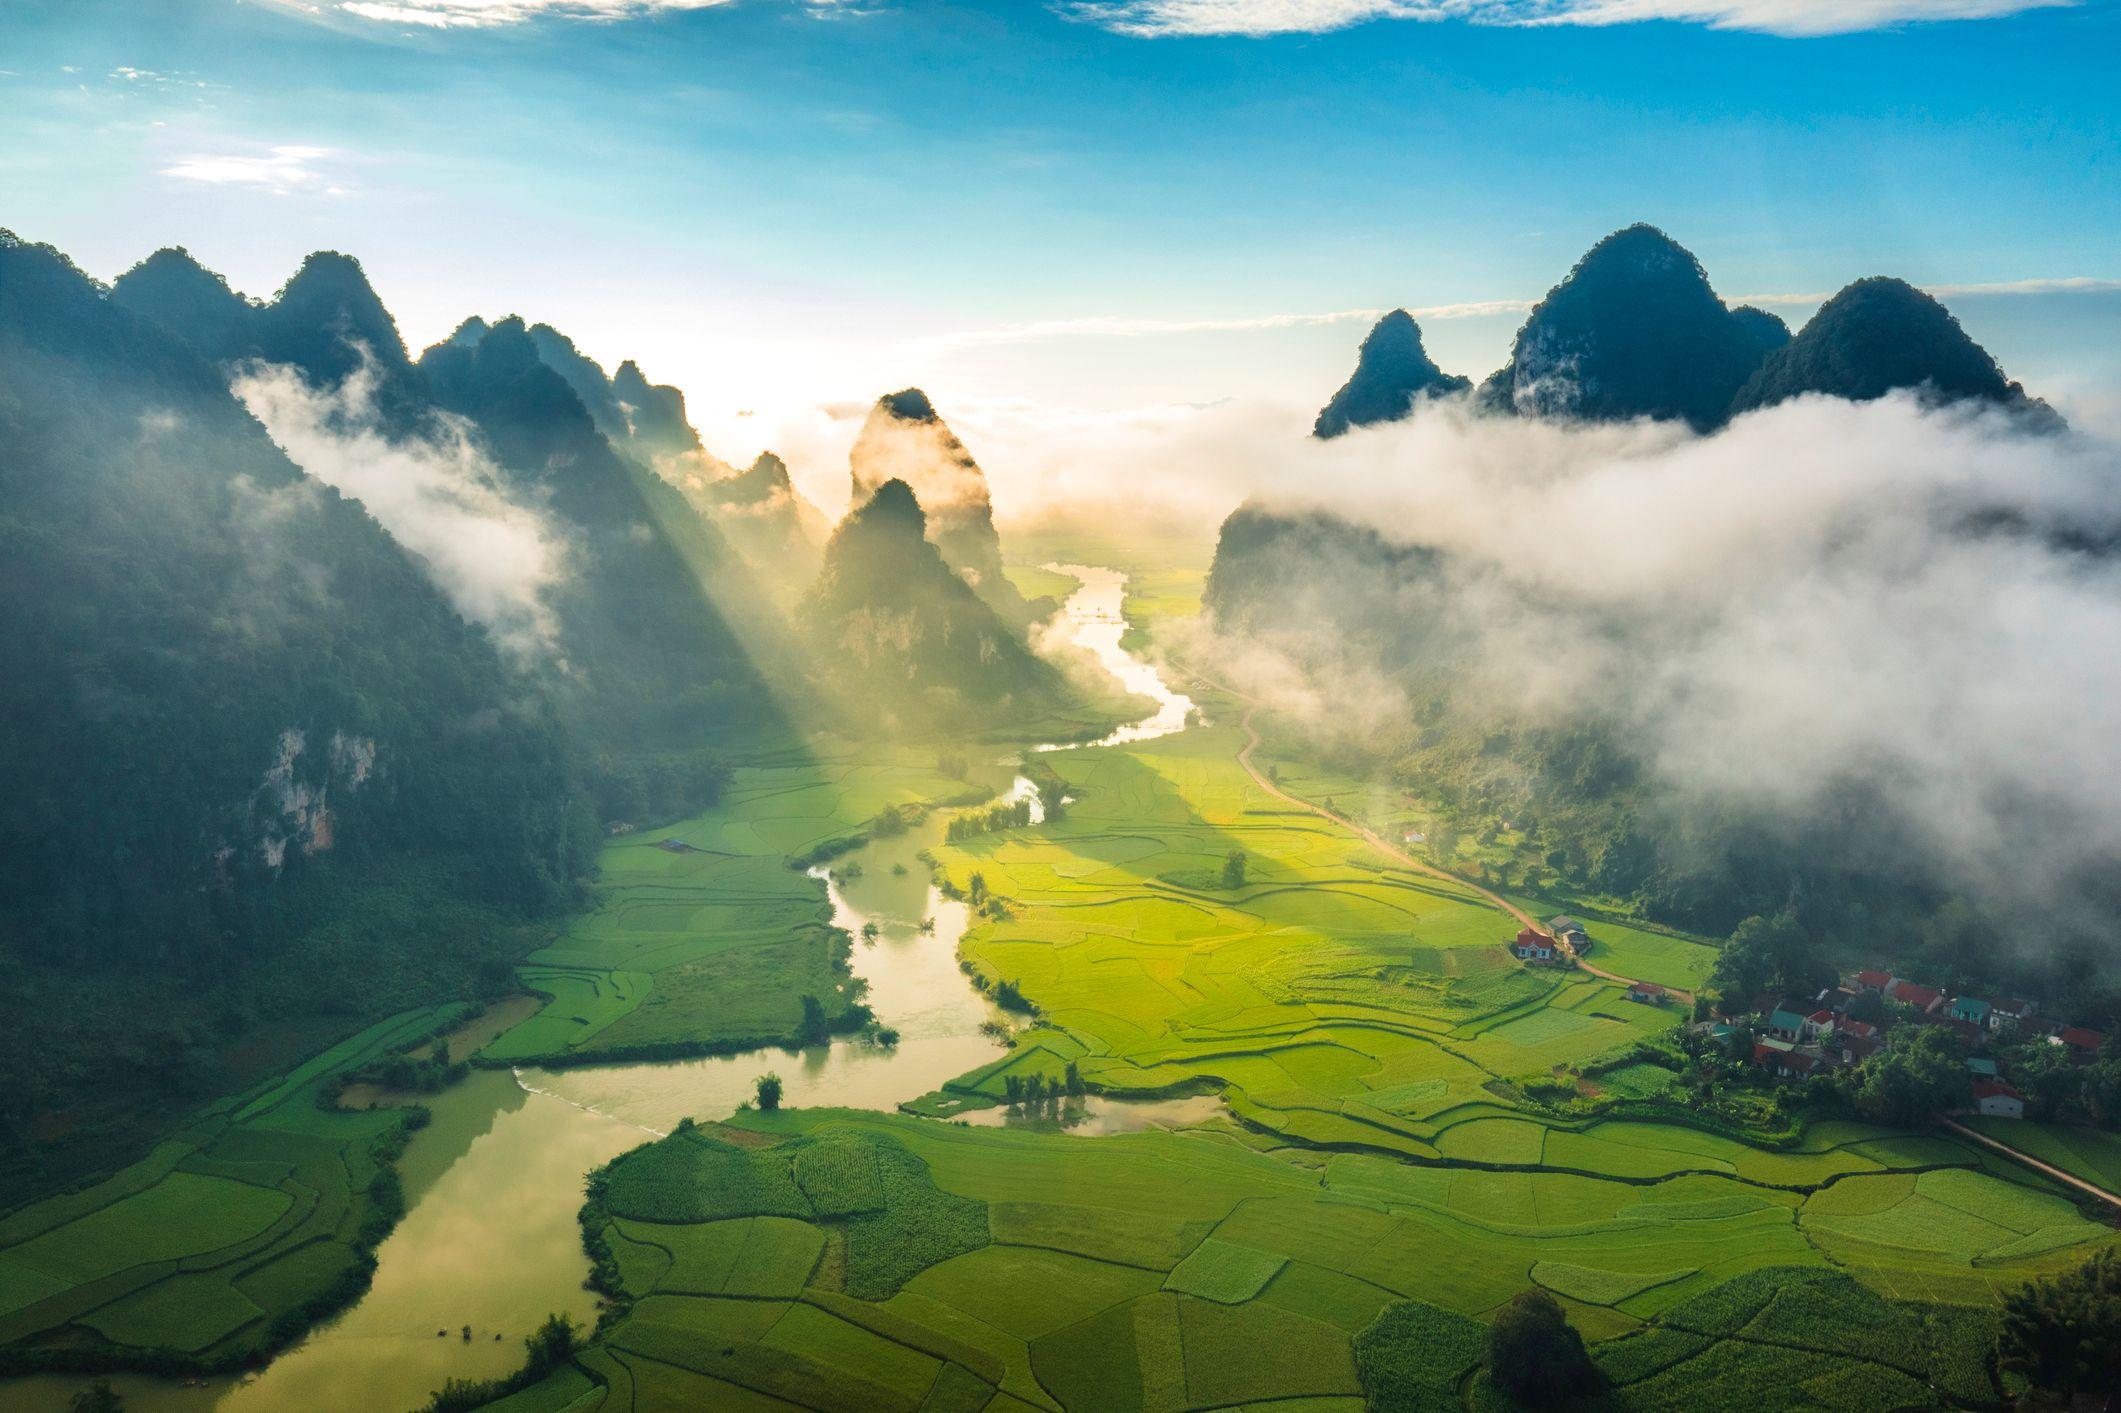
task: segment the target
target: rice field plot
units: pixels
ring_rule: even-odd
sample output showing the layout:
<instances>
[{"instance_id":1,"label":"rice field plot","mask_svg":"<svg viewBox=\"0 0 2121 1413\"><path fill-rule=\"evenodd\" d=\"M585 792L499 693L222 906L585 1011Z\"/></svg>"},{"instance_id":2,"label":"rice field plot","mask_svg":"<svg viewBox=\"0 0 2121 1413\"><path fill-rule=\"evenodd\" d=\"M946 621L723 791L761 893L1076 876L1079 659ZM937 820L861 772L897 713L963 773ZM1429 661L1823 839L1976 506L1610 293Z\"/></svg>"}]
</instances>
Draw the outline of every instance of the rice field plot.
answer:
<instances>
[{"instance_id":1,"label":"rice field plot","mask_svg":"<svg viewBox=\"0 0 2121 1413\"><path fill-rule=\"evenodd\" d=\"M2077 1126L2039 1124L2027 1121L1971 1116L1963 1121L1976 1131L2015 1147L2057 1168L2116 1193L2121 1193L2121 1135Z\"/></svg>"},{"instance_id":2,"label":"rice field plot","mask_svg":"<svg viewBox=\"0 0 2121 1413\"><path fill-rule=\"evenodd\" d=\"M1465 1368L1448 1339L1398 1371L1364 1336L1402 1301L1420 1301L1470 1349L1487 1314L1528 1284L1557 1290L1593 1337L1652 1325L1611 1345L1624 1407L1675 1408L1757 1373L1829 1401L1847 1390L1930 1396L1894 1363L1896 1342L1938 1360L1965 1332L1951 1312L1895 1301L1824 1269L1824 1256L1805 1239L1815 1217L1863 1218L1917 1197L1944 1210L1992 1196L1997 1214L2037 1232L2048 1216L2043 1193L1992 1194L1981 1171L1856 1175L1807 1196L1758 1187L1732 1174L1636 1178L1415 1166L1351 1153L1309 1168L1202 1134L1156 1132L1100 1138L956 1127L894 1116L821 1110L739 1115L740 1144L701 1129L623 1157L603 1183L634 1305L603 1353L669 1398L719 1387L824 1406L915 1407L918 1375L980 1407L1002 1390L1036 1408L1206 1407L1260 1400L1356 1400L1396 1379L1454 1389ZM1463 1142L1527 1152L1539 1126L1491 1112L1455 1125ZM734 1300L731 1275L765 1230L777 1278ZM1779 1265L1832 1276L1839 1304L1807 1293L1791 1305L1760 1298L1795 1279ZM862 1257L863 1222L881 1218L880 1259ZM1705 1149L1730 1140L1678 1130L1678 1144ZM1612 1126L1638 1145L1658 1126ZM662 1212L658 1223L627 1214L646 1203ZM679 1207L708 1219L672 1223ZM727 1215L771 1206L790 1214Z\"/></svg>"},{"instance_id":3,"label":"rice field plot","mask_svg":"<svg viewBox=\"0 0 2121 1413\"><path fill-rule=\"evenodd\" d=\"M196 1123L142 1161L91 1188L24 1207L0 1223L0 1347L14 1341L60 1339L120 1358L134 1350L218 1367L242 1361L266 1345L275 1319L340 1289L361 1261L361 1248L381 1238L372 1189L381 1172L377 1146L391 1142L406 1122L403 1110L348 1112L320 1106L319 1096L334 1073L412 1041L459 1017L462 1007L444 1006L402 1013L366 1028L283 1075L209 1108Z\"/></svg>"}]
</instances>

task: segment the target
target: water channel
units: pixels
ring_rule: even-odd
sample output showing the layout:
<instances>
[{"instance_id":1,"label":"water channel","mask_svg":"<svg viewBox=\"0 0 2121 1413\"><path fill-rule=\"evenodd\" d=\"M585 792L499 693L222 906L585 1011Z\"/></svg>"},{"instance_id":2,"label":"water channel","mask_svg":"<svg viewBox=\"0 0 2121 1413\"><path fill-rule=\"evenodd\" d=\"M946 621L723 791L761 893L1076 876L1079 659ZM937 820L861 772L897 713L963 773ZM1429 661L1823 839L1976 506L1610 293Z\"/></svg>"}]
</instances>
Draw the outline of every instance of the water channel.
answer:
<instances>
[{"instance_id":1,"label":"water channel","mask_svg":"<svg viewBox=\"0 0 2121 1413\"><path fill-rule=\"evenodd\" d=\"M778 1050L659 1064L480 1072L426 1102L434 1120L413 1138L401 1162L408 1214L378 1250L375 1280L362 1299L259 1372L189 1385L139 1375L111 1378L133 1413L358 1413L416 1408L448 1378L480 1379L505 1374L522 1363L522 1339L548 1313L561 1310L589 1326L597 1315L576 1221L584 1174L626 1150L670 1131L682 1118L723 1119L751 1097L757 1076L771 1069L784 1080L784 1106L892 1109L998 1057L992 1025L1009 1021L958 969L957 943L971 921L969 908L939 894L918 854L941 836L940 818L902 836L873 842L840 862L837 877L820 872L837 924L855 938L851 963L880 1022L900 1032L895 1047L856 1037L794 1053ZM1154 713L1090 745L1145 740L1185 728L1194 704L1168 687L1153 666L1122 648L1124 573L1098 566L1052 565L1081 582L1062 609L1069 640L1098 659L1129 691L1156 702ZM1070 1102L1059 1122L1000 1107L968 1110L960 1122L1054 1128L1091 1136L1197 1123L1220 1108L1214 1095L1137 1102L1093 1096ZM0 1404L27 1413L63 1413L81 1376L44 1376L0 1383ZM1029 779L1018 777L1011 795L1038 801Z\"/></svg>"}]
</instances>

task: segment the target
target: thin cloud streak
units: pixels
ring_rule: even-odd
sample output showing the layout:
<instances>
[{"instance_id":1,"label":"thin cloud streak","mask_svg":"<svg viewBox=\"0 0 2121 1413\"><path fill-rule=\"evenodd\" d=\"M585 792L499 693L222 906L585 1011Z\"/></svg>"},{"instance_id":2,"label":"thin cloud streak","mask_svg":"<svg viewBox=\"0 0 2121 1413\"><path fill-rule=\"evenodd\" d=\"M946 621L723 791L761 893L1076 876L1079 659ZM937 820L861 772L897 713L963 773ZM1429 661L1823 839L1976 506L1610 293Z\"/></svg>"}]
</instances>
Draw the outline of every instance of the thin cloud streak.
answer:
<instances>
[{"instance_id":1,"label":"thin cloud streak","mask_svg":"<svg viewBox=\"0 0 2121 1413\"><path fill-rule=\"evenodd\" d=\"M909 348L931 354L1081 337L1121 339L1267 331L1375 321L1390 311L1382 307L1335 311L1284 313L1228 319L1175 320L1109 316L1039 321L938 334L909 341ZM2037 278L2003 282L1930 285L1925 291L1940 299L1983 296L2107 294L2121 292L2121 280L2083 277ZM1408 314L1423 322L1528 314L1537 302L1531 299L1497 299L1405 308ZM1821 304L1833 296L1827 292L1752 294L1732 297L1728 303L1764 306L1801 306Z\"/></svg>"},{"instance_id":2,"label":"thin cloud streak","mask_svg":"<svg viewBox=\"0 0 2121 1413\"><path fill-rule=\"evenodd\" d=\"M1140 37L1195 36L1265 36L1296 33L1321 34L1380 20L1459 21L1499 27L1603 26L1661 20L1792 37L1813 37L1880 29L1908 23L1998 18L2031 10L2074 5L2078 0L1063 0L1059 12L1118 33Z\"/></svg>"},{"instance_id":3,"label":"thin cloud streak","mask_svg":"<svg viewBox=\"0 0 2121 1413\"><path fill-rule=\"evenodd\" d=\"M1126 338L1177 336L1202 333L1249 332L1375 321L1390 311L1381 307L1324 312L1275 314L1228 319L1167 320L1114 316L1042 321L946 333L913 340L911 346L924 352L942 352L1079 337ZM1530 300L1497 300L1410 308L1406 312L1421 320L1446 320L1526 313L1533 306Z\"/></svg>"}]
</instances>

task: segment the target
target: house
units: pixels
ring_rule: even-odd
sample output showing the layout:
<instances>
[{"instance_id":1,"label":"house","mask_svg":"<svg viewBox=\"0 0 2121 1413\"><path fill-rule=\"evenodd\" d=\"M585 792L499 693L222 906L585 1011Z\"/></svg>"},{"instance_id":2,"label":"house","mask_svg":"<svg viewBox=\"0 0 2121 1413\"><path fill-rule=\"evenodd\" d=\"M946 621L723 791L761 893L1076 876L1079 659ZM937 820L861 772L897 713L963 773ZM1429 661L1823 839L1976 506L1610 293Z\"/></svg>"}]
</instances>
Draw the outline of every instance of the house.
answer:
<instances>
[{"instance_id":1,"label":"house","mask_svg":"<svg viewBox=\"0 0 2121 1413\"><path fill-rule=\"evenodd\" d=\"M1884 993L1887 999L1925 1013L1932 1013L1942 1006L1944 999L1943 993L1937 989L1896 978Z\"/></svg>"},{"instance_id":2,"label":"house","mask_svg":"<svg viewBox=\"0 0 2121 1413\"><path fill-rule=\"evenodd\" d=\"M2058 1042L2070 1050L2074 1058L2096 1059L2105 1041L2103 1034L2082 1027L2070 1026L2062 1029L2057 1038Z\"/></svg>"},{"instance_id":3,"label":"house","mask_svg":"<svg viewBox=\"0 0 2121 1413\"><path fill-rule=\"evenodd\" d=\"M1551 963L1554 958L1554 943L1552 938L1534 928L1528 926L1520 930L1512 946L1513 953L1521 960L1540 963Z\"/></svg>"},{"instance_id":4,"label":"house","mask_svg":"<svg viewBox=\"0 0 2121 1413\"><path fill-rule=\"evenodd\" d=\"M1830 987L1822 990L1815 999L1815 1008L1824 1008L1837 1017L1844 1015L1849 1005L1855 998L1856 993L1841 987Z\"/></svg>"},{"instance_id":5,"label":"house","mask_svg":"<svg viewBox=\"0 0 2121 1413\"><path fill-rule=\"evenodd\" d=\"M1800 1029L1800 1039L1807 1043L1823 1042L1830 1038L1835 1028L1836 1020L1833 1012L1821 1008L1805 1018Z\"/></svg>"},{"instance_id":6,"label":"house","mask_svg":"<svg viewBox=\"0 0 2121 1413\"><path fill-rule=\"evenodd\" d=\"M1976 1080L1999 1078L1999 1072L1995 1060L1983 1057L1973 1057L1966 1060L1965 1067Z\"/></svg>"},{"instance_id":7,"label":"house","mask_svg":"<svg viewBox=\"0 0 2121 1413\"><path fill-rule=\"evenodd\" d=\"M1667 999L1668 991L1659 984L1647 981L1638 981L1631 984L1628 994L1628 1000L1649 1004L1661 1004Z\"/></svg>"},{"instance_id":8,"label":"house","mask_svg":"<svg viewBox=\"0 0 2121 1413\"><path fill-rule=\"evenodd\" d=\"M1815 1052L1799 1049L1789 1042L1770 1038L1763 1038L1755 1041L1752 1060L1755 1066L1769 1071L1779 1077L1803 1077L1812 1074L1819 1066L1822 1058Z\"/></svg>"},{"instance_id":9,"label":"house","mask_svg":"<svg viewBox=\"0 0 2121 1413\"><path fill-rule=\"evenodd\" d=\"M2000 1030L2005 1024L2025 1025L2037 1011L2035 1003L2019 998L2001 998L1992 1002L1988 1020L1989 1029Z\"/></svg>"},{"instance_id":10,"label":"house","mask_svg":"<svg viewBox=\"0 0 2121 1413\"><path fill-rule=\"evenodd\" d=\"M1855 975L1854 980L1856 989L1883 993L1896 980L1888 973L1875 970L1860 970Z\"/></svg>"},{"instance_id":11,"label":"house","mask_svg":"<svg viewBox=\"0 0 2121 1413\"><path fill-rule=\"evenodd\" d=\"M2024 1114L2024 1101L2022 1096L2009 1085L1999 1080L1975 1080L1971 1087L1977 1111L1984 1116L2022 1118Z\"/></svg>"},{"instance_id":12,"label":"house","mask_svg":"<svg viewBox=\"0 0 2121 1413\"><path fill-rule=\"evenodd\" d=\"M1843 1064L1855 1065L1884 1049L1884 1039L1880 1028L1873 1023L1844 1019L1837 1024L1830 1043L1836 1047Z\"/></svg>"},{"instance_id":13,"label":"house","mask_svg":"<svg viewBox=\"0 0 2121 1413\"><path fill-rule=\"evenodd\" d=\"M1769 1031L1773 1036L1794 1044L1802 1038L1805 1024L1804 1016L1778 1005L1768 1017L1766 1024Z\"/></svg>"},{"instance_id":14,"label":"house","mask_svg":"<svg viewBox=\"0 0 2121 1413\"><path fill-rule=\"evenodd\" d=\"M1559 916L1550 920L1548 926L1553 936L1574 955L1579 957L1589 953L1591 941L1582 923L1568 916Z\"/></svg>"},{"instance_id":15,"label":"house","mask_svg":"<svg viewBox=\"0 0 2121 1413\"><path fill-rule=\"evenodd\" d=\"M1992 1007L1989 1002L1979 998L1963 996L1951 1000L1947 1013L1954 1019L1978 1026L1987 1026Z\"/></svg>"}]
</instances>

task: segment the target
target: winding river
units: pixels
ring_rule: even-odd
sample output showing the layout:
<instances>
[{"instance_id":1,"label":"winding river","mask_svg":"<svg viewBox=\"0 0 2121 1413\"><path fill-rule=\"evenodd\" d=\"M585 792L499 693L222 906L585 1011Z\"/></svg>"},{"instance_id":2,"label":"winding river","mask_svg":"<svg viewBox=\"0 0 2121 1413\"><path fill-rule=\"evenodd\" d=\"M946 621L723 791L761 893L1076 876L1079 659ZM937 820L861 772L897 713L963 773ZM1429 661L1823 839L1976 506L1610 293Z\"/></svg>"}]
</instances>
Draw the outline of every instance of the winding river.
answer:
<instances>
[{"instance_id":1,"label":"winding river","mask_svg":"<svg viewBox=\"0 0 2121 1413\"><path fill-rule=\"evenodd\" d=\"M751 1097L756 1076L770 1068L783 1079L786 1106L894 1109L997 1057L991 1026L1009 1022L960 972L956 953L971 912L936 891L918 854L941 836L941 819L851 854L859 871L821 872L836 923L856 938L851 963L880 1022L899 1031L899 1044L886 1048L856 1037L794 1053L778 1050L659 1064L477 1072L454 1088L426 1099L434 1120L411 1141L401 1162L408 1214L378 1250L374 1283L359 1301L256 1374L188 1385L134 1375L110 1380L136 1413L362 1413L418 1407L447 1379L497 1377L521 1364L523 1337L552 1310L594 1323L597 1299L581 1287L588 1270L576 1223L584 1174L626 1150L668 1132L683 1118L722 1119ZM1125 574L1099 566L1051 565L1081 582L1061 609L1068 640L1105 666L1129 691L1157 703L1153 714L1087 745L1136 742L1184 729L1194 705L1122 645ZM1220 1107L1214 1095L1138 1102L1093 1096L1071 1102L1062 1122L1071 1132L1096 1135L1197 1122ZM62 1413L84 1378L50 1375L0 1384L0 1401L25 1413ZM966 1112L963 1123L1054 1126L1054 1121L996 1107ZM1018 777L1011 795L1038 801L1029 779Z\"/></svg>"}]
</instances>

